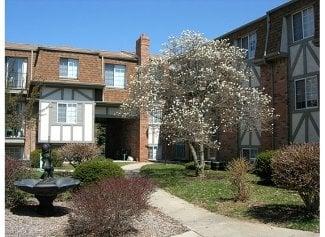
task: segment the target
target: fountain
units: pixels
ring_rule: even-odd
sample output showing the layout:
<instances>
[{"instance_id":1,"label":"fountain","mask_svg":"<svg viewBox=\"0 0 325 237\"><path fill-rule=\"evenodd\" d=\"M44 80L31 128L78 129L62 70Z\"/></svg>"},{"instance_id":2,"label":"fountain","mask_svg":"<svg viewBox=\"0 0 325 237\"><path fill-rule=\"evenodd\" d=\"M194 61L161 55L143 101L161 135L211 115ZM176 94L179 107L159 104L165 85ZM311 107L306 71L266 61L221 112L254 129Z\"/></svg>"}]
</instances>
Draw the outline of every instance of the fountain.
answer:
<instances>
[{"instance_id":1,"label":"fountain","mask_svg":"<svg viewBox=\"0 0 325 237\"><path fill-rule=\"evenodd\" d=\"M42 175L40 179L25 179L17 181L14 184L15 186L24 191L29 193L34 194L35 198L39 201L39 205L37 210L40 214L48 216L54 214L54 209L53 202L59 193L61 193L79 185L80 181L76 179L70 177L54 178L53 173L54 169L52 164L52 160L50 152L50 144L43 144L42 149L42 157L44 173Z\"/></svg>"}]
</instances>

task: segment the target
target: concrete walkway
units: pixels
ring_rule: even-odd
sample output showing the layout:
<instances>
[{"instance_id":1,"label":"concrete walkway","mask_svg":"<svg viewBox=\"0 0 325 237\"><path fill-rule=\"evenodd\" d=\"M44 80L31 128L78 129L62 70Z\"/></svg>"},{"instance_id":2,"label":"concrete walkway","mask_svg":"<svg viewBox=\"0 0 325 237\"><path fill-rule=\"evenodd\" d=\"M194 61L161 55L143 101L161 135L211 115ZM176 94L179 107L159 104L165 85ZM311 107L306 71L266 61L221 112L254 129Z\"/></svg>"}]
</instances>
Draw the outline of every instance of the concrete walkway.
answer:
<instances>
[{"instance_id":1,"label":"concrete walkway","mask_svg":"<svg viewBox=\"0 0 325 237\"><path fill-rule=\"evenodd\" d=\"M208 237L285 237L315 237L320 235L316 233L269 226L265 224L245 222L214 213L202 208L193 205L161 189L157 189L152 195L149 202L153 206L159 209L163 213L178 221L191 230L189 231L177 236L182 237L195 237L199 236ZM122 167L128 175L138 175L140 168L149 163L138 163L136 164L127 165Z\"/></svg>"}]
</instances>

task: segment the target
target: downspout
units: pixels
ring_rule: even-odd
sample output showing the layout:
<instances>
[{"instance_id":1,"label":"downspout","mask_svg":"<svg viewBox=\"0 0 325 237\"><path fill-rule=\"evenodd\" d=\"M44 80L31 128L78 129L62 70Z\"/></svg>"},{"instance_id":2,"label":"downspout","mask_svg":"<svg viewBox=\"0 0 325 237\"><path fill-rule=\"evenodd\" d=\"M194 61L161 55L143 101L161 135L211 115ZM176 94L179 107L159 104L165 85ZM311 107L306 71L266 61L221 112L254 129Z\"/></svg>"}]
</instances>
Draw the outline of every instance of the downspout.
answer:
<instances>
[{"instance_id":1,"label":"downspout","mask_svg":"<svg viewBox=\"0 0 325 237\"><path fill-rule=\"evenodd\" d=\"M34 54L33 50L31 50L31 56L30 69L30 73L31 71L30 76L30 81L29 79L30 83L31 83L33 76L33 55L34 57L33 53ZM30 148L29 150L31 153L32 149L32 132L30 129L29 136L29 144Z\"/></svg>"},{"instance_id":2,"label":"downspout","mask_svg":"<svg viewBox=\"0 0 325 237\"><path fill-rule=\"evenodd\" d=\"M266 13L267 19L267 23L266 36L264 52L264 58L266 58L267 54L268 42L269 38L270 26L270 12L268 12ZM271 63L271 72L272 90L272 106L274 109L274 90L275 86L274 79L274 66L272 62ZM275 147L274 127L275 121L275 116L273 113L272 118L272 149L276 148ZM265 59L265 63L267 63L266 61Z\"/></svg>"},{"instance_id":3,"label":"downspout","mask_svg":"<svg viewBox=\"0 0 325 237\"><path fill-rule=\"evenodd\" d=\"M267 25L266 34L266 38L264 52L264 57L266 57L268 44L269 33L270 25L270 19L269 12L266 13L267 19Z\"/></svg>"},{"instance_id":4,"label":"downspout","mask_svg":"<svg viewBox=\"0 0 325 237\"><path fill-rule=\"evenodd\" d=\"M101 75L103 83L105 83L104 76L104 58L105 57L101 56L101 74L103 75ZM102 101L104 101L104 93L102 93Z\"/></svg>"}]
</instances>

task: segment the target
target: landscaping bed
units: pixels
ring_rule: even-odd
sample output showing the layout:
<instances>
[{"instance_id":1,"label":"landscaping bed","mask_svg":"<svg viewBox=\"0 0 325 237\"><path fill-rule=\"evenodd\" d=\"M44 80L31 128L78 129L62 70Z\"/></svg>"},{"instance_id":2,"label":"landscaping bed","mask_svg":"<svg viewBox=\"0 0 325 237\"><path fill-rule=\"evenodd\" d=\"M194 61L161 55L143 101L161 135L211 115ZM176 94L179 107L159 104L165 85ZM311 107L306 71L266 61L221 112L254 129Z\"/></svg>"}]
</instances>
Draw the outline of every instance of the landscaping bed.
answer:
<instances>
[{"instance_id":1,"label":"landscaping bed","mask_svg":"<svg viewBox=\"0 0 325 237\"><path fill-rule=\"evenodd\" d=\"M30 200L28 205L13 209L13 210L5 209L5 216L6 236L10 237L23 236L29 237L36 236L66 236L66 230L69 226L68 221L69 217L68 213L72 212L69 202L54 202L54 204L57 208L57 214L52 217L44 217L37 214L36 212L37 200ZM128 233L124 236L133 237L165 237L180 234L188 230L178 222L165 215L153 208L150 208L139 216L135 217L132 224L136 231Z\"/></svg>"},{"instance_id":2,"label":"landscaping bed","mask_svg":"<svg viewBox=\"0 0 325 237\"><path fill-rule=\"evenodd\" d=\"M252 174L249 175L249 181L252 192L250 199L246 202L234 202L231 186L228 177L230 172L226 171L220 171L206 170L206 178L201 178L195 177L195 171L185 169L184 165L170 164L155 164L142 167L141 174L145 175L153 179L159 186L173 194L190 202L216 213L245 220L262 222L282 227L310 231L319 232L319 218L308 215L304 208L303 202L297 192L260 184L260 178Z\"/></svg>"}]
</instances>

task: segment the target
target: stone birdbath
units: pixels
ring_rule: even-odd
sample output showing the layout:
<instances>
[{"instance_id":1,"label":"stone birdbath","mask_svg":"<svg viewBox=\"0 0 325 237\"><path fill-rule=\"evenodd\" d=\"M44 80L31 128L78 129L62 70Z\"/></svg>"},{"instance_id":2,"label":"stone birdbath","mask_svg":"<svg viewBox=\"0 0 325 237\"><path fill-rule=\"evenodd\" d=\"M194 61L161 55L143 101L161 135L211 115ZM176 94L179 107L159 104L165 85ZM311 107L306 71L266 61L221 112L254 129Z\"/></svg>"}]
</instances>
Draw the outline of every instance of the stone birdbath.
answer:
<instances>
[{"instance_id":1,"label":"stone birdbath","mask_svg":"<svg viewBox=\"0 0 325 237\"><path fill-rule=\"evenodd\" d=\"M50 216L54 214L54 209L53 202L57 196L57 195L75 187L79 185L80 181L76 179L69 177L59 177L54 178L53 173L54 169L52 164L52 160L50 152L50 144L43 144L42 149L42 156L43 166L44 172L40 178L41 179L24 179L17 181L13 184L18 188L24 191L29 193L34 194L35 198L39 201L39 205L37 209L38 213L43 215Z\"/></svg>"}]
</instances>

